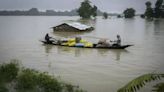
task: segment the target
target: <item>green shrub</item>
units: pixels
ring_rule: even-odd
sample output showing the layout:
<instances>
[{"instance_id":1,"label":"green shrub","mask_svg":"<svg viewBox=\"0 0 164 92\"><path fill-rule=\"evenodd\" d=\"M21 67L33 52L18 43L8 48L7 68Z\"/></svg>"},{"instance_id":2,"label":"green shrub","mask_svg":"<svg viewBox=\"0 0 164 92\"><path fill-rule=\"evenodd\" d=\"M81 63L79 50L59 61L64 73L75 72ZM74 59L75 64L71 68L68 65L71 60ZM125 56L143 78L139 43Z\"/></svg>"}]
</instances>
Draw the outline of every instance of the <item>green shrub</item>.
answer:
<instances>
[{"instance_id":1,"label":"green shrub","mask_svg":"<svg viewBox=\"0 0 164 92\"><path fill-rule=\"evenodd\" d=\"M8 90L4 85L0 84L0 92L8 92Z\"/></svg>"},{"instance_id":2,"label":"green shrub","mask_svg":"<svg viewBox=\"0 0 164 92\"><path fill-rule=\"evenodd\" d=\"M38 86L46 92L61 92L62 90L62 86L60 82L56 79L54 77L50 76L45 73L42 73L38 74L37 78L37 82Z\"/></svg>"},{"instance_id":3,"label":"green shrub","mask_svg":"<svg viewBox=\"0 0 164 92\"><path fill-rule=\"evenodd\" d=\"M36 72L34 70L28 69L23 70L18 76L17 81L17 87L20 89L26 89L24 90L34 89L36 87L37 83L36 79L37 77Z\"/></svg>"},{"instance_id":4,"label":"green shrub","mask_svg":"<svg viewBox=\"0 0 164 92\"><path fill-rule=\"evenodd\" d=\"M51 76L46 73L39 72L31 69L25 69L27 68L21 69L19 67L17 62L15 62L17 60L13 60L15 61L8 64L4 64L0 65L0 75L1 73L0 80L0 92L8 92L9 90L6 86L6 84L10 84L11 83L15 85L12 85L12 88L16 88L15 91L18 92L84 92L83 90L79 90L79 88L74 86L70 84L63 83L57 79L53 76Z\"/></svg>"},{"instance_id":5,"label":"green shrub","mask_svg":"<svg viewBox=\"0 0 164 92\"><path fill-rule=\"evenodd\" d=\"M8 64L4 64L0 65L0 74L1 74L0 78L0 82L9 82L15 79L16 79L17 73L18 75L19 68L18 64L15 59L14 61Z\"/></svg>"}]
</instances>

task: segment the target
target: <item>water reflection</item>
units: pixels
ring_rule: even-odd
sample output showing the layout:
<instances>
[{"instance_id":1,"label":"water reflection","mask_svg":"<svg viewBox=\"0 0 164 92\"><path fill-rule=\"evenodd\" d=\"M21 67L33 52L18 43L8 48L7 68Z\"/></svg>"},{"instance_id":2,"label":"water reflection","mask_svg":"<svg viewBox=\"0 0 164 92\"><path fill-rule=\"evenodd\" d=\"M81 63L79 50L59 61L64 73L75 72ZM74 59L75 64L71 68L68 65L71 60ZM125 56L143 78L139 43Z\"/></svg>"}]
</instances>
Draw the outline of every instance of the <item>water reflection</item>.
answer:
<instances>
[{"instance_id":1,"label":"water reflection","mask_svg":"<svg viewBox=\"0 0 164 92\"><path fill-rule=\"evenodd\" d=\"M48 53L46 54L50 53L51 49L52 49L53 45L47 45L43 44L43 45L45 48L45 53Z\"/></svg>"},{"instance_id":2,"label":"water reflection","mask_svg":"<svg viewBox=\"0 0 164 92\"><path fill-rule=\"evenodd\" d=\"M57 47L57 53L60 54L69 54L74 56L75 57L79 57L83 55L92 54L92 49L82 48L66 47L58 46Z\"/></svg>"},{"instance_id":3,"label":"water reflection","mask_svg":"<svg viewBox=\"0 0 164 92\"><path fill-rule=\"evenodd\" d=\"M110 51L107 49L97 49L98 54L101 56L105 57L109 54L106 54Z\"/></svg>"},{"instance_id":4,"label":"water reflection","mask_svg":"<svg viewBox=\"0 0 164 92\"><path fill-rule=\"evenodd\" d=\"M126 54L124 53L129 53L126 49L118 50L115 49L115 50L110 49L112 50L104 49L97 49L99 55L105 57L109 55L109 53L115 56L115 60L118 61L120 61L121 57L121 54L123 53Z\"/></svg>"},{"instance_id":5,"label":"water reflection","mask_svg":"<svg viewBox=\"0 0 164 92\"><path fill-rule=\"evenodd\" d=\"M133 19L124 19L124 24L126 28L129 27L134 27L135 25L135 18L131 18Z\"/></svg>"},{"instance_id":6,"label":"water reflection","mask_svg":"<svg viewBox=\"0 0 164 92\"><path fill-rule=\"evenodd\" d=\"M159 20L154 20L154 33L155 35L159 35L160 31L160 25L161 27L160 22Z\"/></svg>"},{"instance_id":7,"label":"water reflection","mask_svg":"<svg viewBox=\"0 0 164 92\"><path fill-rule=\"evenodd\" d=\"M151 27L154 27L153 21L147 20L143 20L146 22L142 25L145 25L143 27L146 29L142 31L145 32L145 35L152 34L152 33L154 29Z\"/></svg>"},{"instance_id":8,"label":"water reflection","mask_svg":"<svg viewBox=\"0 0 164 92\"><path fill-rule=\"evenodd\" d=\"M126 53L130 53L125 49L123 50L111 50L115 55L116 56L115 60L118 61L120 61L121 57L121 54L124 53L125 54Z\"/></svg>"},{"instance_id":9,"label":"water reflection","mask_svg":"<svg viewBox=\"0 0 164 92\"><path fill-rule=\"evenodd\" d=\"M116 61L120 61L121 59L121 55L122 53L126 54L124 53L129 53L126 49L124 50L120 50L104 49L100 49L84 48L80 48L68 47L58 46L54 46L56 49L57 54L62 55L70 55L74 57L80 57L84 56L93 55L97 56L97 55L101 57L105 57L103 58L107 57L108 59L109 55L111 57L115 56L114 57ZM50 53L53 47L53 45L44 45L45 47L45 53Z\"/></svg>"}]
</instances>

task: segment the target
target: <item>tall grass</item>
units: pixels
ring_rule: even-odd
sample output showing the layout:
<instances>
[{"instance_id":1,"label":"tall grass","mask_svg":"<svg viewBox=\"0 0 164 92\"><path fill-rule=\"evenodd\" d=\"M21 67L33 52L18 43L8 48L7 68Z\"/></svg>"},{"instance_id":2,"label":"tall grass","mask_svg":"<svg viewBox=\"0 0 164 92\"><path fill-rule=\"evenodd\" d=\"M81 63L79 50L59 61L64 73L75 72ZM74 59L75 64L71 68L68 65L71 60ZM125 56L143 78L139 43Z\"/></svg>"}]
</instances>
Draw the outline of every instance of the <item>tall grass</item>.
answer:
<instances>
[{"instance_id":1,"label":"tall grass","mask_svg":"<svg viewBox=\"0 0 164 92\"><path fill-rule=\"evenodd\" d=\"M18 62L17 64L16 60L12 61L12 62L8 64L4 64L0 65L0 83L5 82L9 82L15 79L16 79L19 69Z\"/></svg>"},{"instance_id":2,"label":"tall grass","mask_svg":"<svg viewBox=\"0 0 164 92\"><path fill-rule=\"evenodd\" d=\"M8 64L4 64L0 65L0 92L7 92L11 91L12 92L9 87L5 86L8 84L15 84L11 87L14 88L14 91L19 92L84 92L83 90L79 89L79 87L69 84L61 82L61 81L53 76L51 76L47 73L40 72L32 69L24 68L20 68L19 64L16 62L12 62Z\"/></svg>"}]
</instances>

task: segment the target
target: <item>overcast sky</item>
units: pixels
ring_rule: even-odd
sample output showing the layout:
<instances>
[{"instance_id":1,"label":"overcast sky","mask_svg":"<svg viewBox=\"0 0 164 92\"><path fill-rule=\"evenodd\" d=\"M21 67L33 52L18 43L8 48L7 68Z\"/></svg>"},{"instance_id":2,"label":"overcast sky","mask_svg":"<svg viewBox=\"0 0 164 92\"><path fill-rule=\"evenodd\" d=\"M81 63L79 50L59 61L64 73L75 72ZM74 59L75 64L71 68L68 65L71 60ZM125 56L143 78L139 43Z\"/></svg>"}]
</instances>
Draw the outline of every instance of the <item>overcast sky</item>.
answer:
<instances>
[{"instance_id":1,"label":"overcast sky","mask_svg":"<svg viewBox=\"0 0 164 92\"><path fill-rule=\"evenodd\" d=\"M21 10L27 10L34 7L39 9L40 10L52 9L55 10L70 10L76 8L80 6L80 3L84 0L0 0L0 10L16 10L14 9ZM157 1L155 0L90 0L92 3L93 4L97 6L101 11L112 12L121 12L127 8L133 7L138 13L146 11L145 10L145 2L147 1L151 1L153 4Z\"/></svg>"}]
</instances>

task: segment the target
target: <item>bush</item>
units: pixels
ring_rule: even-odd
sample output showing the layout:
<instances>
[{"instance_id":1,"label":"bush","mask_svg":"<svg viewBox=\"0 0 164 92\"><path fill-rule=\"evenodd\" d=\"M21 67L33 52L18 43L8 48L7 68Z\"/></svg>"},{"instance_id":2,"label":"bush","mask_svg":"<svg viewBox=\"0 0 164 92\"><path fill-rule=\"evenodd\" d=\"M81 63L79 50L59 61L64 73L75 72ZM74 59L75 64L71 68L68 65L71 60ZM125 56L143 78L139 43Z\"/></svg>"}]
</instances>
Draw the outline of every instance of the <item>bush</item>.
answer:
<instances>
[{"instance_id":1,"label":"bush","mask_svg":"<svg viewBox=\"0 0 164 92\"><path fill-rule=\"evenodd\" d=\"M19 64L15 62L15 59L14 62L12 62L8 64L4 64L0 65L0 75L1 73L0 80L0 92L8 92L9 89L6 86L7 82L9 84L15 84L10 87L15 88L16 88L15 91L22 92L84 92L83 90L79 90L79 88L70 84L69 85L65 83L60 82L59 80L54 77L49 75L46 73L39 72L31 69L19 69L21 68L17 65Z\"/></svg>"},{"instance_id":2,"label":"bush","mask_svg":"<svg viewBox=\"0 0 164 92\"><path fill-rule=\"evenodd\" d=\"M60 82L56 79L51 76L50 76L45 73L40 73L39 75L38 73L37 79L37 83L40 88L46 92L61 92L62 91L62 87Z\"/></svg>"},{"instance_id":3,"label":"bush","mask_svg":"<svg viewBox=\"0 0 164 92\"><path fill-rule=\"evenodd\" d=\"M12 60L14 61L8 64L4 64L0 65L0 74L1 74L0 78L0 82L8 82L13 80L16 79L17 73L18 75L19 68L18 64L16 60Z\"/></svg>"},{"instance_id":4,"label":"bush","mask_svg":"<svg viewBox=\"0 0 164 92\"><path fill-rule=\"evenodd\" d=\"M32 70L28 69L23 70L18 76L17 81L17 88L23 90L21 89L25 90L34 89L36 87L37 83L36 81L37 77L36 72Z\"/></svg>"},{"instance_id":5,"label":"bush","mask_svg":"<svg viewBox=\"0 0 164 92\"><path fill-rule=\"evenodd\" d=\"M0 84L0 92L8 92L8 90L4 85Z\"/></svg>"}]
</instances>

